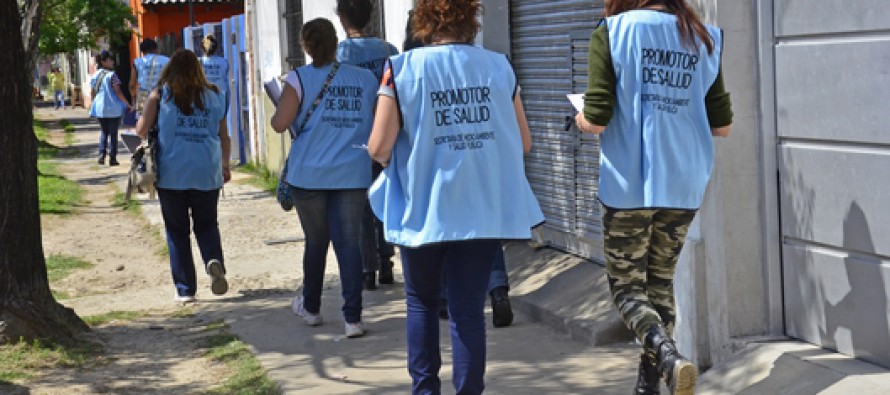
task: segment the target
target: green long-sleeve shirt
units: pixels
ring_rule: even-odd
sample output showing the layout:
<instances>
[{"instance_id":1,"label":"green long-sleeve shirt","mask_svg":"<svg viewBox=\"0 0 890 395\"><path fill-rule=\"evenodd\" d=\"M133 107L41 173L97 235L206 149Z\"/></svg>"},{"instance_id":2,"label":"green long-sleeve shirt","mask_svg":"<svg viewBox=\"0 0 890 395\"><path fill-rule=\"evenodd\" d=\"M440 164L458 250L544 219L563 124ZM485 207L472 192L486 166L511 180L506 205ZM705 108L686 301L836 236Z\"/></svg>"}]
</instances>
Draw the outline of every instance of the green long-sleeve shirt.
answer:
<instances>
[{"instance_id":1,"label":"green long-sleeve shirt","mask_svg":"<svg viewBox=\"0 0 890 395\"><path fill-rule=\"evenodd\" d=\"M585 105L584 110L585 119L596 125L605 126L610 122L616 102L616 96L615 92L617 79L611 57L607 24L603 23L592 33L589 47L588 62L588 87L584 96ZM706 110L710 126L714 129L732 124L733 113L731 109L731 101L729 93L725 89L721 65L716 79L706 94L705 101Z\"/></svg>"}]
</instances>

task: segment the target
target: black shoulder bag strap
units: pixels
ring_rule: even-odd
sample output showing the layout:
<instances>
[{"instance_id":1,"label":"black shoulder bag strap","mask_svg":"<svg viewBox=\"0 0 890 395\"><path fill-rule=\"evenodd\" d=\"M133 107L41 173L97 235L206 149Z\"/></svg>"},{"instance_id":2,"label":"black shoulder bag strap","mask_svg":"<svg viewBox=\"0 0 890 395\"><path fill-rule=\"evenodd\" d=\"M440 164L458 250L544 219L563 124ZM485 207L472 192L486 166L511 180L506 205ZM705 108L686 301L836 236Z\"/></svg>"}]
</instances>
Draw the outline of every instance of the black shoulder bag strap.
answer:
<instances>
[{"instance_id":1,"label":"black shoulder bag strap","mask_svg":"<svg viewBox=\"0 0 890 395\"><path fill-rule=\"evenodd\" d=\"M92 96L95 97L98 92L99 87L101 86L105 78L109 72L106 70L102 70L96 79L93 86L92 87Z\"/></svg>"},{"instance_id":2,"label":"black shoulder bag strap","mask_svg":"<svg viewBox=\"0 0 890 395\"><path fill-rule=\"evenodd\" d=\"M305 116L297 129L291 137L295 140L298 135L302 132L314 111L323 98L325 93L333 79L340 65L339 61L334 61L333 65L318 95L311 104Z\"/></svg>"}]
</instances>

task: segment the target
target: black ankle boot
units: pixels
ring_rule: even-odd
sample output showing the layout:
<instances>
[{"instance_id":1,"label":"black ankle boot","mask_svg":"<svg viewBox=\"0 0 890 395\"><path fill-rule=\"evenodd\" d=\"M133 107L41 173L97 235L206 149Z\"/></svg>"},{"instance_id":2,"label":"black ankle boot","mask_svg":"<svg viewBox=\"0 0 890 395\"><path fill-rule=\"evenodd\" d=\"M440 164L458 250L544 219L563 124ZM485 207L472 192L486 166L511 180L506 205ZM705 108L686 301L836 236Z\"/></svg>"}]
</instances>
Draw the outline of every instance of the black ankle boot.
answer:
<instances>
[{"instance_id":1,"label":"black ankle boot","mask_svg":"<svg viewBox=\"0 0 890 395\"><path fill-rule=\"evenodd\" d=\"M508 288L501 286L493 289L490 293L491 304L493 313L493 318L492 318L494 327L505 327L511 325L513 320L513 315L511 306L508 295Z\"/></svg>"},{"instance_id":2,"label":"black ankle boot","mask_svg":"<svg viewBox=\"0 0 890 395\"><path fill-rule=\"evenodd\" d=\"M386 259L381 259L380 266L379 275L378 280L379 284L394 284L393 268L394 264L389 258L384 258Z\"/></svg>"},{"instance_id":3,"label":"black ankle boot","mask_svg":"<svg viewBox=\"0 0 890 395\"><path fill-rule=\"evenodd\" d=\"M655 365L655 362L646 351L641 355L641 359L638 371L638 377L635 389L633 393L635 395L660 395L660 375Z\"/></svg>"},{"instance_id":4,"label":"black ankle boot","mask_svg":"<svg viewBox=\"0 0 890 395\"><path fill-rule=\"evenodd\" d=\"M674 342L663 327L658 325L648 331L644 341L644 346L650 358L656 361L657 370L665 380L673 395L693 395L698 373L697 368L694 364L679 353Z\"/></svg>"},{"instance_id":5,"label":"black ankle boot","mask_svg":"<svg viewBox=\"0 0 890 395\"><path fill-rule=\"evenodd\" d=\"M376 272L365 272L363 275L363 288L366 290L373 290L377 289L376 282L377 280L377 276Z\"/></svg>"}]
</instances>

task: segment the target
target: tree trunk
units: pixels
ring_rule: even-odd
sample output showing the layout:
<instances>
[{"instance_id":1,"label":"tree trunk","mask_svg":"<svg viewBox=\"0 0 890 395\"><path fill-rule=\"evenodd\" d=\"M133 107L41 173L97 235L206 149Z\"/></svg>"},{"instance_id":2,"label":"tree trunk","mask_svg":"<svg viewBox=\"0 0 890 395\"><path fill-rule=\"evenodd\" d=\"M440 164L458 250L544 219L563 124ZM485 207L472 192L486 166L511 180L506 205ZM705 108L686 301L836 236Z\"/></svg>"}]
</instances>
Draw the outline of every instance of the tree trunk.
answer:
<instances>
[{"instance_id":1,"label":"tree trunk","mask_svg":"<svg viewBox=\"0 0 890 395\"><path fill-rule=\"evenodd\" d=\"M89 329L73 311L57 303L50 292L41 240L37 177L37 144L33 129L33 117L31 95L31 70L23 43L21 14L16 1L0 1L0 65L0 119L4 120L0 134L0 344L25 339L42 338L64 343L71 341L77 333ZM28 26L39 25L39 10L28 15L37 15L38 21L28 21Z\"/></svg>"}]
</instances>

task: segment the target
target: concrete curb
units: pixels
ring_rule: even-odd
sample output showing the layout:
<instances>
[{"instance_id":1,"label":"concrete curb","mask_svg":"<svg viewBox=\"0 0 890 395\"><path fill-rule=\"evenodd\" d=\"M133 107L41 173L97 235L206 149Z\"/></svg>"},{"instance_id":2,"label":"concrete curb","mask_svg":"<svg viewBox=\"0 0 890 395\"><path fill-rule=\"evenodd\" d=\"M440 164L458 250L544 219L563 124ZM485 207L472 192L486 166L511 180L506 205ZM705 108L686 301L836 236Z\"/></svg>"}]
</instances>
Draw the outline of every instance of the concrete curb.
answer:
<instances>
[{"instance_id":1,"label":"concrete curb","mask_svg":"<svg viewBox=\"0 0 890 395\"><path fill-rule=\"evenodd\" d=\"M511 301L515 308L554 330L567 334L574 340L595 346L633 341L634 337L621 320L611 300L604 268L594 262L550 248L534 248L523 242L511 242L505 244L505 255L511 288Z\"/></svg>"}]
</instances>

